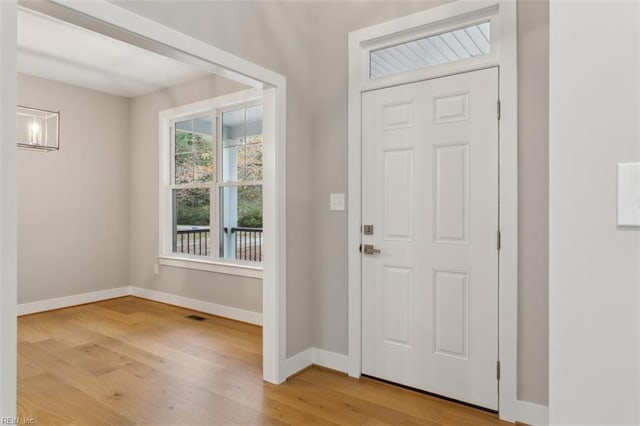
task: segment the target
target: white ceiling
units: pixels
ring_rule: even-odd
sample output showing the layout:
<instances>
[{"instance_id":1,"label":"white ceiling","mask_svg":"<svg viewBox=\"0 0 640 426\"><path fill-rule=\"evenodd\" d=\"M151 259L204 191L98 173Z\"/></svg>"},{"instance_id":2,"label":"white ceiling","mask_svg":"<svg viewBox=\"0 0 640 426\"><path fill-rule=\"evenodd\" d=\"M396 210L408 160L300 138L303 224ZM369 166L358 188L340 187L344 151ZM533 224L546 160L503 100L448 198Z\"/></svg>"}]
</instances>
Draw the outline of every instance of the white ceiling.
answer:
<instances>
[{"instance_id":1,"label":"white ceiling","mask_svg":"<svg viewBox=\"0 0 640 426\"><path fill-rule=\"evenodd\" d=\"M18 72L126 97L135 97L207 75L207 73L193 67L174 60L47 16L24 10L18 10L18 49L17 64Z\"/></svg>"}]
</instances>

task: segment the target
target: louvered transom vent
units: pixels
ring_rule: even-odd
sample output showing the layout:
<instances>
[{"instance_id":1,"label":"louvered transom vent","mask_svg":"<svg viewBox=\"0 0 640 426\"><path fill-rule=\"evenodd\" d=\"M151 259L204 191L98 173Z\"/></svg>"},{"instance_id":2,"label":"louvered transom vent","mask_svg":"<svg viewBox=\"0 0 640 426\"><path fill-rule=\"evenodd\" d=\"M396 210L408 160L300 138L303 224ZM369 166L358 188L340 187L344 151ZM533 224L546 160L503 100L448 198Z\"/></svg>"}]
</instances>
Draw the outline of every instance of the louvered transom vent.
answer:
<instances>
[{"instance_id":1,"label":"louvered transom vent","mask_svg":"<svg viewBox=\"0 0 640 426\"><path fill-rule=\"evenodd\" d=\"M459 29L388 47L370 52L370 79L381 77L462 60L489 54L491 46L490 39L490 21L467 26Z\"/></svg>"}]
</instances>

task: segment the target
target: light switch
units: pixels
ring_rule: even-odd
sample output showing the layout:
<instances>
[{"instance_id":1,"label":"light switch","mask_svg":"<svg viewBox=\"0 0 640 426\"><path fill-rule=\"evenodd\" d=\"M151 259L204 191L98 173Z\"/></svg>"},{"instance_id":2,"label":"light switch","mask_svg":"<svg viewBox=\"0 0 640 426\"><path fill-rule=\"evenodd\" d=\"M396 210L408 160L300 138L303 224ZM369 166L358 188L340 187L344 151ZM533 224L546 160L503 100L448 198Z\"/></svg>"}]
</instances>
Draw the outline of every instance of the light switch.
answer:
<instances>
[{"instance_id":1,"label":"light switch","mask_svg":"<svg viewBox=\"0 0 640 426\"><path fill-rule=\"evenodd\" d=\"M620 226L640 226L640 163L620 163L618 166L618 195L617 218L617 224Z\"/></svg>"},{"instance_id":2,"label":"light switch","mask_svg":"<svg viewBox=\"0 0 640 426\"><path fill-rule=\"evenodd\" d=\"M334 193L330 194L330 210L333 211L344 211L345 209L345 194L343 193Z\"/></svg>"}]
</instances>

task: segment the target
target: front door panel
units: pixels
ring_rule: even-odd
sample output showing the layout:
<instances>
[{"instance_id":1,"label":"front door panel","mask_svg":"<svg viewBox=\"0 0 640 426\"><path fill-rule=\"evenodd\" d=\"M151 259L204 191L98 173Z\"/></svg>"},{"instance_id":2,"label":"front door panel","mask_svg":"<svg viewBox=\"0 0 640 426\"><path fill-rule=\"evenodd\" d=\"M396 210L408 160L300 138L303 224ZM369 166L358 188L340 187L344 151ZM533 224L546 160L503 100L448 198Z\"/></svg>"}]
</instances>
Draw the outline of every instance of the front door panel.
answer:
<instances>
[{"instance_id":1,"label":"front door panel","mask_svg":"<svg viewBox=\"0 0 640 426\"><path fill-rule=\"evenodd\" d=\"M363 235L363 244L372 244L380 253L362 254L363 352L363 373L492 409L497 409L498 289L498 120L497 116L498 70L494 68L363 93L363 224L374 225L374 235Z\"/></svg>"}]
</instances>

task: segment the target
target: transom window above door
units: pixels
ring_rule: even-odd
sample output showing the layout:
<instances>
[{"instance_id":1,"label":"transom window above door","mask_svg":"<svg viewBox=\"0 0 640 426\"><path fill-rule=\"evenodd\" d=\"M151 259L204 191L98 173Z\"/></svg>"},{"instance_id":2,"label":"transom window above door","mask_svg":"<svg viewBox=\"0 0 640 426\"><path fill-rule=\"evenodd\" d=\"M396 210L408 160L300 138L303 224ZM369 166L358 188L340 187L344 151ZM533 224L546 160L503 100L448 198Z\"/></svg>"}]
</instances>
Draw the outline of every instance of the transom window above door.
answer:
<instances>
[{"instance_id":1,"label":"transom window above door","mask_svg":"<svg viewBox=\"0 0 640 426\"><path fill-rule=\"evenodd\" d=\"M263 176L263 136L262 132L263 108L259 99L247 102L203 109L201 103L193 105L193 112L188 106L177 108L175 113L164 111L166 118L161 120L165 144L163 164L167 165L167 170L161 171L161 232L160 257L203 262L222 263L238 266L247 265L260 266L263 258L262 180Z\"/></svg>"},{"instance_id":2,"label":"transom window above door","mask_svg":"<svg viewBox=\"0 0 640 426\"><path fill-rule=\"evenodd\" d=\"M369 56L370 68L370 78L374 79L387 76L468 59L489 54L491 50L491 39L490 35L491 27L490 21L486 21L469 25L449 31L370 51Z\"/></svg>"}]
</instances>

